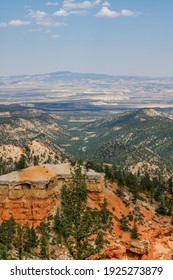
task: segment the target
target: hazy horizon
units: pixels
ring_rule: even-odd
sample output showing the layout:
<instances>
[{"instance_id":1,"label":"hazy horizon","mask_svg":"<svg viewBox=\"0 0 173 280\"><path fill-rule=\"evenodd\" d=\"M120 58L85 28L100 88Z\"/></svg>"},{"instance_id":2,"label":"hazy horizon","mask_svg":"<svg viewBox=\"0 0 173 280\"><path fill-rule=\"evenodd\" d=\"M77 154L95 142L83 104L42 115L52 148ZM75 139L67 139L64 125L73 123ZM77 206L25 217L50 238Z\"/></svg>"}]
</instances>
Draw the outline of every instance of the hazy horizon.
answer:
<instances>
[{"instance_id":1,"label":"hazy horizon","mask_svg":"<svg viewBox=\"0 0 173 280\"><path fill-rule=\"evenodd\" d=\"M172 76L170 75L163 76L159 75L158 76L150 75L124 75L118 74L116 75L107 73L93 72L80 72L68 70L60 70L60 69L58 70L56 72L56 70L48 72L40 72L34 73L34 72L29 74L25 73L20 73L12 75L0 75L1 78L9 77L26 76L46 75L57 73L66 72L70 72L74 74L87 74L100 75L104 75L116 77L127 77L146 78L151 78L155 79L160 78L164 79L169 78L173 78L173 74Z\"/></svg>"}]
</instances>

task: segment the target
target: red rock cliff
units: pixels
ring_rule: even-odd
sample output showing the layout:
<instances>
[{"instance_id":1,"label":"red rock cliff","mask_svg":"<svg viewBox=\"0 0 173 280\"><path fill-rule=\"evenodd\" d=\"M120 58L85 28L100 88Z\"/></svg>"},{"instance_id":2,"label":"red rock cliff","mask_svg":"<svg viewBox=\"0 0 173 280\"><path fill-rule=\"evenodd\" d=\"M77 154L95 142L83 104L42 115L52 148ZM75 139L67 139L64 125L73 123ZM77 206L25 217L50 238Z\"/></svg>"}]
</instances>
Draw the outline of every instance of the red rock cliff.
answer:
<instances>
[{"instance_id":1,"label":"red rock cliff","mask_svg":"<svg viewBox=\"0 0 173 280\"><path fill-rule=\"evenodd\" d=\"M0 176L0 222L9 219L12 214L14 218L17 222L24 224L27 222L35 222L36 224L48 216L55 213L58 206L60 202L60 191L63 184L69 182L71 178L71 172L69 164L65 163L65 164L34 166L24 169L20 171L16 171L6 175ZM104 179L103 175L90 171L87 175L86 181L87 185L88 191L92 191L101 192L104 186Z\"/></svg>"},{"instance_id":2,"label":"red rock cliff","mask_svg":"<svg viewBox=\"0 0 173 280\"><path fill-rule=\"evenodd\" d=\"M113 229L112 233L106 236L110 243L104 250L105 259L160 259L169 260L173 259L173 227L170 223L170 217L166 217L158 216L155 212L155 205L148 202L145 196L143 201L138 200L134 206L132 196L126 188L122 199L116 195L117 186L115 184L111 185L105 183L103 174L91 171L87 173L86 179L88 194L88 206L95 208L100 208L105 197L108 203L108 207L113 216ZM9 219L12 214L17 222L24 224L27 222L38 224L44 219L50 215L56 213L56 209L60 204L60 191L63 184L69 182L71 178L70 164L64 164L36 166L27 168L18 172L13 172L6 175L0 176L0 221ZM131 240L130 233L120 229L119 220L123 215L127 217L132 214L137 220L137 225L139 233L139 239L135 240ZM129 225L131 229L135 220L129 221Z\"/></svg>"}]
</instances>

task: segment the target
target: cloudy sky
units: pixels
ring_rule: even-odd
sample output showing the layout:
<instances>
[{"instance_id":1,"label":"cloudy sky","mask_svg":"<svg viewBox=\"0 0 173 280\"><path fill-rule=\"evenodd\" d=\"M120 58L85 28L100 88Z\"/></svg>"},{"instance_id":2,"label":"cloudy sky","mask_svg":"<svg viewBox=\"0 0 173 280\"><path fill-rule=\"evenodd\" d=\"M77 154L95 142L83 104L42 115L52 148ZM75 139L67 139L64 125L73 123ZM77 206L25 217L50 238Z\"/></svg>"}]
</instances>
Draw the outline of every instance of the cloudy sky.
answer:
<instances>
[{"instance_id":1,"label":"cloudy sky","mask_svg":"<svg viewBox=\"0 0 173 280\"><path fill-rule=\"evenodd\" d=\"M173 76L173 0L59 0L52 1L40 0L0 0L0 75L32 74L66 70L78 72L87 72L104 73L118 75Z\"/></svg>"}]
</instances>

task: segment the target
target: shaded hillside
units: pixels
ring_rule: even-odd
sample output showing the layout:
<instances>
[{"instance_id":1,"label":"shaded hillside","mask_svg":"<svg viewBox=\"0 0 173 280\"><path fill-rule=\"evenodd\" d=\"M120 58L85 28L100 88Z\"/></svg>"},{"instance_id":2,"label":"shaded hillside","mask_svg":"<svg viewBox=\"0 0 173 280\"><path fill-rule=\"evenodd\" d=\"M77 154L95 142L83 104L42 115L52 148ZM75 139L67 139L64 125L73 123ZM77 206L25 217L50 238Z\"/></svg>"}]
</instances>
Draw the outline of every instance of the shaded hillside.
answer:
<instances>
[{"instance_id":1,"label":"shaded hillside","mask_svg":"<svg viewBox=\"0 0 173 280\"><path fill-rule=\"evenodd\" d=\"M57 120L50 115L43 112L43 111L30 108L24 108L11 111L11 107L6 109L6 112L0 112L0 145L13 145L21 147L25 147L25 145L33 140L40 142L42 142L50 148L54 149L56 151L60 151L59 143L59 139L69 136L66 130L62 128L57 124Z\"/></svg>"},{"instance_id":2,"label":"shaded hillside","mask_svg":"<svg viewBox=\"0 0 173 280\"><path fill-rule=\"evenodd\" d=\"M113 120L106 122L97 125L96 130L101 131L102 129L102 133L99 133L94 141L100 142L100 146L96 153L94 157L101 161L105 161L110 163L114 162L120 164L124 164L128 166L136 164L139 162L148 162L156 165L163 168L167 164L168 166L172 164L173 154L172 146L173 142L173 122L172 117L164 113L161 113L152 109L143 109L138 111L126 114L117 118L117 117Z\"/></svg>"}]
</instances>

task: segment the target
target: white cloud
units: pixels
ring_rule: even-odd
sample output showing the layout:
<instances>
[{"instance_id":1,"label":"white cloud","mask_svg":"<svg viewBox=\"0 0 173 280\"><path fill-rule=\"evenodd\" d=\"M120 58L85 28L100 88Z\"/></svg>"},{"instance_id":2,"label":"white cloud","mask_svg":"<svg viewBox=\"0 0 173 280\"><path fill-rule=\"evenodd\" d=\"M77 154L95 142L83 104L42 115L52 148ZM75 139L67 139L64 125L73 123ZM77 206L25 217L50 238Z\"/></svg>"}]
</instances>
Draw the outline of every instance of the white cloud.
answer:
<instances>
[{"instance_id":1,"label":"white cloud","mask_svg":"<svg viewBox=\"0 0 173 280\"><path fill-rule=\"evenodd\" d=\"M29 9L28 17L35 18L33 19L40 20L46 17L47 16L46 12L38 10L36 11L32 11L34 10Z\"/></svg>"},{"instance_id":2,"label":"white cloud","mask_svg":"<svg viewBox=\"0 0 173 280\"><path fill-rule=\"evenodd\" d=\"M49 6L57 6L59 4L56 2L46 2L46 5Z\"/></svg>"},{"instance_id":3,"label":"white cloud","mask_svg":"<svg viewBox=\"0 0 173 280\"><path fill-rule=\"evenodd\" d=\"M78 3L73 0L64 0L63 5L64 8L69 9L88 9L100 4L102 0L96 0L92 3L91 1L84 1L80 3Z\"/></svg>"},{"instance_id":4,"label":"white cloud","mask_svg":"<svg viewBox=\"0 0 173 280\"><path fill-rule=\"evenodd\" d=\"M110 10L108 7L104 6L103 6L99 12L98 12L96 16L98 17L111 18L117 17L121 14L119 12Z\"/></svg>"},{"instance_id":5,"label":"white cloud","mask_svg":"<svg viewBox=\"0 0 173 280\"><path fill-rule=\"evenodd\" d=\"M0 23L0 27L7 27L8 25L8 23L2 22Z\"/></svg>"},{"instance_id":6,"label":"white cloud","mask_svg":"<svg viewBox=\"0 0 173 280\"><path fill-rule=\"evenodd\" d=\"M127 10L123 9L125 10L121 10L121 12L120 12L122 16L135 16L136 14L136 13L130 10Z\"/></svg>"},{"instance_id":7,"label":"white cloud","mask_svg":"<svg viewBox=\"0 0 173 280\"><path fill-rule=\"evenodd\" d=\"M29 12L27 16L28 17L34 19L36 24L41 26L48 27L55 27L64 26L64 23L58 22L53 20L46 12L37 10L38 11L29 10Z\"/></svg>"},{"instance_id":8,"label":"white cloud","mask_svg":"<svg viewBox=\"0 0 173 280\"><path fill-rule=\"evenodd\" d=\"M108 18L123 17L121 16L127 17L131 17L139 15L139 13L135 12L134 12L130 10L123 9L119 11L113 11L108 8L108 6L103 6L100 11L95 15L98 17Z\"/></svg>"},{"instance_id":9,"label":"white cloud","mask_svg":"<svg viewBox=\"0 0 173 280\"><path fill-rule=\"evenodd\" d=\"M63 7L69 9L82 9L91 8L92 6L91 2L89 1L85 1L81 3L77 3L73 1L64 1Z\"/></svg>"},{"instance_id":10,"label":"white cloud","mask_svg":"<svg viewBox=\"0 0 173 280\"><path fill-rule=\"evenodd\" d=\"M88 12L87 10L73 10L68 13L70 14L78 15L85 16L89 13Z\"/></svg>"},{"instance_id":11,"label":"white cloud","mask_svg":"<svg viewBox=\"0 0 173 280\"><path fill-rule=\"evenodd\" d=\"M93 4L93 6L99 5L102 1L103 0L96 0Z\"/></svg>"},{"instance_id":12,"label":"white cloud","mask_svg":"<svg viewBox=\"0 0 173 280\"><path fill-rule=\"evenodd\" d=\"M69 12L65 11L67 10L61 9L57 11L52 15L55 16L64 17L69 15Z\"/></svg>"},{"instance_id":13,"label":"white cloud","mask_svg":"<svg viewBox=\"0 0 173 280\"><path fill-rule=\"evenodd\" d=\"M41 21L37 21L36 24L41 26L48 27L58 27L66 25L65 24L61 22L52 21L51 19L46 19L48 20Z\"/></svg>"},{"instance_id":14,"label":"white cloud","mask_svg":"<svg viewBox=\"0 0 173 280\"><path fill-rule=\"evenodd\" d=\"M29 21L15 20L11 20L8 24L8 26L12 26L16 27L25 25L29 25L31 23Z\"/></svg>"},{"instance_id":15,"label":"white cloud","mask_svg":"<svg viewBox=\"0 0 173 280\"><path fill-rule=\"evenodd\" d=\"M66 17L70 15L77 15L86 16L88 12L85 10L79 10L81 9L77 10L71 10L67 11L63 9L61 9L57 11L52 15L55 16L62 17Z\"/></svg>"},{"instance_id":16,"label":"white cloud","mask_svg":"<svg viewBox=\"0 0 173 280\"><path fill-rule=\"evenodd\" d=\"M4 22L0 23L0 27L18 27L26 25L28 25L31 23L28 21L16 20L12 20L8 22Z\"/></svg>"},{"instance_id":17,"label":"white cloud","mask_svg":"<svg viewBox=\"0 0 173 280\"><path fill-rule=\"evenodd\" d=\"M109 7L110 5L110 3L106 1L102 4L102 6L106 6Z\"/></svg>"}]
</instances>

